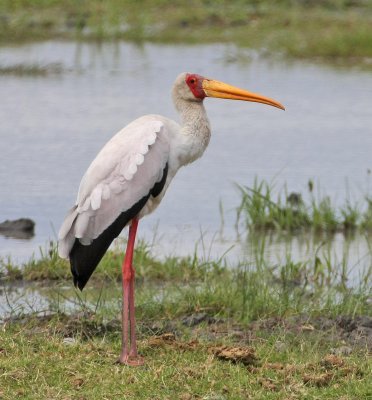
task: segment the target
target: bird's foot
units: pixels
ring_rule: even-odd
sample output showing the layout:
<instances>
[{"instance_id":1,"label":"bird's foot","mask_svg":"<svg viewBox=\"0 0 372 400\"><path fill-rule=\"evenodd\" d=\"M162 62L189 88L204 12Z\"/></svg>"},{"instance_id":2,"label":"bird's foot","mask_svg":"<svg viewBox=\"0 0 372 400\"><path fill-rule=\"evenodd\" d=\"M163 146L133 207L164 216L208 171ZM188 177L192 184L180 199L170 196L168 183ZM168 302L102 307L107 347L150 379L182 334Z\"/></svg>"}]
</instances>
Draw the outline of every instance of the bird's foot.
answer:
<instances>
[{"instance_id":1,"label":"bird's foot","mask_svg":"<svg viewBox=\"0 0 372 400\"><path fill-rule=\"evenodd\" d=\"M138 355L125 354L121 354L117 362L123 365L134 366L140 366L144 365L144 358Z\"/></svg>"}]
</instances>

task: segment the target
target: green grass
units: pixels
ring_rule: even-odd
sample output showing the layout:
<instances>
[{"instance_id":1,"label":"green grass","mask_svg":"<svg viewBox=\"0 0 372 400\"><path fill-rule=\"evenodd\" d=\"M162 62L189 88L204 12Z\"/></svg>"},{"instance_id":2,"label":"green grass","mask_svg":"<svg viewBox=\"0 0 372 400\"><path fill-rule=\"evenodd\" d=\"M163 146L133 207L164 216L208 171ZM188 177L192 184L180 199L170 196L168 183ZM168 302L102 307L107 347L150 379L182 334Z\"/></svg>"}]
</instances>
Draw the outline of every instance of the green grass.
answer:
<instances>
[{"instance_id":1,"label":"green grass","mask_svg":"<svg viewBox=\"0 0 372 400\"><path fill-rule=\"evenodd\" d=\"M175 337L171 334L159 336L142 336L138 346L146 361L146 366L138 368L130 368L113 363L120 351L119 331L109 332L88 338L74 335L74 341L67 344L59 330L59 326L66 323L66 319L57 316L43 323L34 319L3 326L1 331L0 368L0 395L2 399L26 398L31 399L49 398L58 399L87 399L98 398L107 399L119 397L123 399L249 399L367 399L372 393L370 377L372 362L363 349L355 351L348 357L329 355L330 345L320 332L312 336L304 332L296 335L279 330L273 333L251 332L249 340L237 339L226 334L235 330L231 327L224 333L225 339L208 340L202 335L212 333L219 325L192 330L186 329ZM254 354L255 361L246 365L235 361L234 349L249 351ZM216 349L222 343L230 354L225 360L219 358Z\"/></svg>"},{"instance_id":2,"label":"green grass","mask_svg":"<svg viewBox=\"0 0 372 400\"><path fill-rule=\"evenodd\" d=\"M282 231L292 233L303 231L311 231L330 234L341 232L345 234L358 232L370 232L372 227L372 203L366 195L363 202L352 204L349 199L341 206L335 206L327 195L316 196L313 191L313 184L311 180L308 185L309 191L304 197L301 193L288 193L286 186L277 192L273 185L264 180L256 178L252 188L239 186L241 194L241 203L237 210L237 221L243 221L248 231Z\"/></svg>"},{"instance_id":3,"label":"green grass","mask_svg":"<svg viewBox=\"0 0 372 400\"><path fill-rule=\"evenodd\" d=\"M187 281L199 279L203 277L207 270L218 271L220 268L220 264L215 262L207 263L200 263L196 255L185 257L167 257L164 261L160 261L151 256L150 246L143 241L139 240L136 246L134 257L134 263L136 266L136 279L139 281L148 280L152 281L171 280L180 280ZM58 255L57 244L52 241L44 248L39 248L39 257L33 257L28 261L21 265L15 265L10 258L0 259L0 278L4 281L10 281L21 280L25 281L62 280L71 279L70 266L68 260L61 259ZM114 249L107 252L103 258L93 276L93 280L121 281L121 268L124 251L126 245L124 241L119 240Z\"/></svg>"},{"instance_id":4,"label":"green grass","mask_svg":"<svg viewBox=\"0 0 372 400\"><path fill-rule=\"evenodd\" d=\"M0 5L0 40L4 43L26 40L38 40L56 38L104 40L121 39L137 41L151 41L167 43L195 43L232 42L241 46L265 49L270 52L281 53L297 58L311 58L369 65L372 54L372 3L366 0L357 0L352 2L333 0L314 0L299 2L282 0L277 2L249 0L220 1L198 0L189 1L149 0L138 2L127 0L92 1L30 0L3 0Z\"/></svg>"}]
</instances>

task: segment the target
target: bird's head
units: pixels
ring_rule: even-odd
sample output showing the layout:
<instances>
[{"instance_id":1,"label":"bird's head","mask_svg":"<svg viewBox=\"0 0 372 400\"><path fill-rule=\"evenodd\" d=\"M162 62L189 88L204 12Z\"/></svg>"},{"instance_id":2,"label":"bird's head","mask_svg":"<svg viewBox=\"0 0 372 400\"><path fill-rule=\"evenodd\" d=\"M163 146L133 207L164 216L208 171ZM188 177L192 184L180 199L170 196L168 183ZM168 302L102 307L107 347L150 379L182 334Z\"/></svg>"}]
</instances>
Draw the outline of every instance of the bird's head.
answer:
<instances>
[{"instance_id":1,"label":"bird's head","mask_svg":"<svg viewBox=\"0 0 372 400\"><path fill-rule=\"evenodd\" d=\"M200 102L204 100L205 97L211 97L227 99L248 101L261 103L276 107L285 110L284 106L280 103L272 99L265 96L247 91L219 81L207 78L197 74L189 73L182 73L176 79L173 90L173 95L175 99L180 99L188 101L196 101Z\"/></svg>"}]
</instances>

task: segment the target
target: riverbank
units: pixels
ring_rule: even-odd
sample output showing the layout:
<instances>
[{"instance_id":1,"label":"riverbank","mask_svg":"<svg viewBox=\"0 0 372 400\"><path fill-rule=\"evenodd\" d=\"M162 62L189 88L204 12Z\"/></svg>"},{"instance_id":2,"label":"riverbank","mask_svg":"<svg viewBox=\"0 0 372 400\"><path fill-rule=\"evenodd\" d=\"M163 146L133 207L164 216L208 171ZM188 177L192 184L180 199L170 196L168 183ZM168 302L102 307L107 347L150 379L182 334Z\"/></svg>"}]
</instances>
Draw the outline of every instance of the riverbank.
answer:
<instances>
[{"instance_id":1,"label":"riverbank","mask_svg":"<svg viewBox=\"0 0 372 400\"><path fill-rule=\"evenodd\" d=\"M296 263L289 258L285 264L279 266L271 265L262 255L253 262L242 263L233 268L221 260L201 260L197 254L183 258L174 257L161 260L154 258L147 244L139 242L134 261L137 271L136 309L140 352L146 359L146 366L139 368L129 368L114 364L120 349L120 320L121 292L120 273L121 255L116 250L108 252L84 291L73 290L68 264L58 257L53 243L39 258L19 267L2 261L1 290L11 307L7 316L3 314L0 326L0 362L1 380L0 395L2 399L47 397L57 399L121 397L144 399L228 399L232 398L277 399L328 398L363 399L371 393L369 378L372 368L370 354L372 350L372 323L369 275L352 289L336 266L327 265L321 257L312 263ZM26 286L37 281L40 288L49 290L43 309L25 314L24 309L11 301L12 288L20 281ZM37 296L36 291L28 298L24 291L25 303L35 308ZM20 290L16 297L23 297Z\"/></svg>"},{"instance_id":2,"label":"riverbank","mask_svg":"<svg viewBox=\"0 0 372 400\"><path fill-rule=\"evenodd\" d=\"M289 3L285 1L275 2L264 1L258 2L247 2L242 0L211 2L206 0L195 2L146 1L139 3L128 1L111 0L104 2L96 0L85 2L51 0L45 1L15 0L5 0L0 7L0 43L6 44L24 41L51 39L106 40L117 40L121 39L139 42L146 41L166 43L211 43L232 42L241 46L259 49L264 54L277 54L295 58L327 61L351 65L361 65L370 66L372 62L372 6L369 2L362 0L347 2L332 0Z\"/></svg>"}]
</instances>

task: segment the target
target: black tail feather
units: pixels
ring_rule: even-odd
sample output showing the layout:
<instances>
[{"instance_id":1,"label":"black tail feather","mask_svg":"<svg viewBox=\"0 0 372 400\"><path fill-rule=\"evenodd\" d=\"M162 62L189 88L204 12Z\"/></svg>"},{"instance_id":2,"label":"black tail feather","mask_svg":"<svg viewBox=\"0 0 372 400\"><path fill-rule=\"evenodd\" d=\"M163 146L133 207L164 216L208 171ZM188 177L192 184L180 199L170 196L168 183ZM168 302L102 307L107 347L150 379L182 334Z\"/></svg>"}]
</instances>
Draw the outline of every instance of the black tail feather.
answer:
<instances>
[{"instance_id":1,"label":"black tail feather","mask_svg":"<svg viewBox=\"0 0 372 400\"><path fill-rule=\"evenodd\" d=\"M74 284L76 286L81 290L83 289L105 253L113 241L120 233L128 223L132 219L139 213L146 203L150 195L144 197L128 210L120 214L120 215L100 236L93 240L90 245L82 245L77 238L70 253L70 261Z\"/></svg>"},{"instance_id":2,"label":"black tail feather","mask_svg":"<svg viewBox=\"0 0 372 400\"><path fill-rule=\"evenodd\" d=\"M128 223L131 220L136 217L145 205L150 196L157 197L164 188L168 172L168 162L164 168L162 178L159 182L157 182L147 196L145 196L131 207L131 208L120 214L118 218L89 245L82 245L78 239L75 240L73 247L69 255L74 284L76 286L81 290L83 289L105 253L113 241L120 233Z\"/></svg>"}]
</instances>

